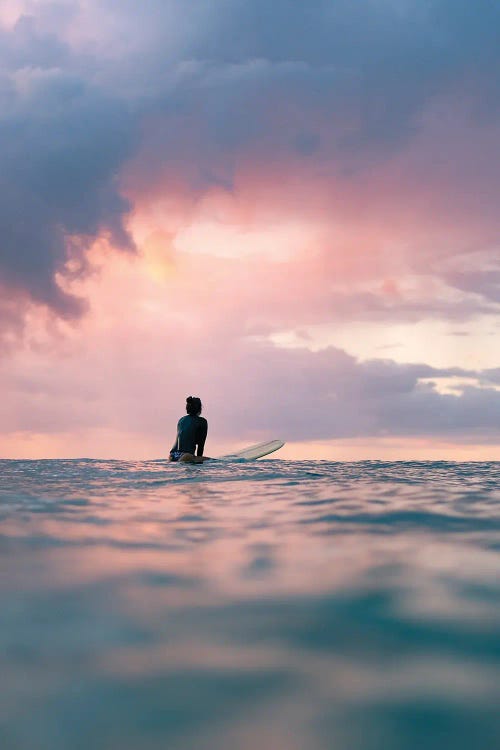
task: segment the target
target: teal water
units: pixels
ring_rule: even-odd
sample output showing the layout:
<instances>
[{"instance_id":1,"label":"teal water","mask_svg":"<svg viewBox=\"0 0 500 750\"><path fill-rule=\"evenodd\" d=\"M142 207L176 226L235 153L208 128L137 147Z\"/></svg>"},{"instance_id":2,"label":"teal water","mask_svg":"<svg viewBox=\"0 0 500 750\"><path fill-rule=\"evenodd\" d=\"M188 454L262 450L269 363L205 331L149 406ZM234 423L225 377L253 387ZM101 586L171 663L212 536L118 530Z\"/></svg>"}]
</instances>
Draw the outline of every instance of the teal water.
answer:
<instances>
[{"instance_id":1,"label":"teal water","mask_svg":"<svg viewBox=\"0 0 500 750\"><path fill-rule=\"evenodd\" d=\"M500 463L355 463L266 461L182 466L159 462L84 461L0 461L0 747L4 750L154 750L158 749L395 750L492 749L500 744L499 692L500 630Z\"/></svg>"}]
</instances>

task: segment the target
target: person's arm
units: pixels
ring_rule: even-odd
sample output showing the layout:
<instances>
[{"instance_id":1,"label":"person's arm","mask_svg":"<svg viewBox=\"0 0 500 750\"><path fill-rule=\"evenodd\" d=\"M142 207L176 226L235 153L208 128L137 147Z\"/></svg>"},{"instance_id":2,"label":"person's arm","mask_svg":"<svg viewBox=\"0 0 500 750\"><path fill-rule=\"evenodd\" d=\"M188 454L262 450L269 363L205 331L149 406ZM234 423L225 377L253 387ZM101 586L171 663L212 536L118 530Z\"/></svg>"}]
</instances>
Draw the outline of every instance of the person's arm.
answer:
<instances>
[{"instance_id":1,"label":"person's arm","mask_svg":"<svg viewBox=\"0 0 500 750\"><path fill-rule=\"evenodd\" d=\"M206 419L202 418L201 419L198 429L197 444L197 456L202 458L203 454L204 448L208 430L208 424Z\"/></svg>"},{"instance_id":2,"label":"person's arm","mask_svg":"<svg viewBox=\"0 0 500 750\"><path fill-rule=\"evenodd\" d=\"M177 429L176 438L174 443L172 447L170 452L175 451L178 449L179 430L179 424L178 422Z\"/></svg>"}]
</instances>

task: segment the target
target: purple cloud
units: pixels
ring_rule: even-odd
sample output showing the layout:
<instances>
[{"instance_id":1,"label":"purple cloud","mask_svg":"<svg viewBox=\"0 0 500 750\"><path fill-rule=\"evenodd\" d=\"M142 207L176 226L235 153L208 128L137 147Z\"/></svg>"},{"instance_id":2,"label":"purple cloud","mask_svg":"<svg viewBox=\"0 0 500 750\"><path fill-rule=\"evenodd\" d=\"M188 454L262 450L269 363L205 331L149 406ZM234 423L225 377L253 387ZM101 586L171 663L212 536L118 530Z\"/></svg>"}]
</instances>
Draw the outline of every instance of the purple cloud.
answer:
<instances>
[{"instance_id":1,"label":"purple cloud","mask_svg":"<svg viewBox=\"0 0 500 750\"><path fill-rule=\"evenodd\" d=\"M326 192L331 178L339 187L331 202L332 218L343 217L337 193L362 193L376 168L416 149L411 156L391 168L405 173L390 189L385 171L359 202L360 219L368 203L376 204L384 222L384 205L415 212L412 194L435 184L435 191L418 215L440 213L444 228L465 215L475 221L478 244L490 236L496 221L492 208L498 194L498 149L491 149L491 133L498 135L500 58L495 33L500 21L499 6L486 0L435 0L426 4L413 0L401 6L383 1L355 3L349 1L237 0L222 3L215 14L207 3L152 0L141 7L139 24L137 2L107 0L83 3L32 5L11 30L0 30L0 281L14 293L47 306L62 317L79 317L86 305L62 290L56 279L70 256L80 260L83 274L85 249L98 234L108 234L114 244L129 251L133 245L124 225L131 204L124 198L117 178L134 157L133 187L161 181L165 169L180 179L195 197L211 186L234 192L236 175L242 163L254 163L264 179L272 165L289 163L298 179L320 175ZM483 296L475 312L484 312L486 301L498 303L498 281L480 269L473 273L453 271L444 276L438 268L432 272L458 290ZM444 133L425 124L424 114L439 102L450 115ZM428 256L442 251L435 247L413 249L409 267L429 269ZM74 233L84 239L75 247L67 239ZM466 129L453 125L457 108ZM483 145L479 136L486 128L490 136ZM153 119L158 124L153 134L147 126ZM375 315L383 304L374 298Z\"/></svg>"}]
</instances>

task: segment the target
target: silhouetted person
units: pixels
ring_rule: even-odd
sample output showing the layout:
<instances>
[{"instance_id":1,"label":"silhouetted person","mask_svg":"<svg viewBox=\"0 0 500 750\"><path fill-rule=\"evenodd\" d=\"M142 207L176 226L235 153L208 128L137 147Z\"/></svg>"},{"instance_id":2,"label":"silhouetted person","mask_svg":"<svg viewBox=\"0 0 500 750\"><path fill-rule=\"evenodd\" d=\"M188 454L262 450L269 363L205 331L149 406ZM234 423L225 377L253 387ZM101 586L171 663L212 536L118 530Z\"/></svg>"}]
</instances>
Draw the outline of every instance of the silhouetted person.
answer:
<instances>
[{"instance_id":1,"label":"silhouetted person","mask_svg":"<svg viewBox=\"0 0 500 750\"><path fill-rule=\"evenodd\" d=\"M177 435L176 440L170 452L169 460L174 461L196 463L201 463L208 458L203 456L203 454L208 428L208 424L206 419L200 416L202 409L202 404L199 397L188 396L186 400L186 409L187 415L180 418L177 427Z\"/></svg>"}]
</instances>

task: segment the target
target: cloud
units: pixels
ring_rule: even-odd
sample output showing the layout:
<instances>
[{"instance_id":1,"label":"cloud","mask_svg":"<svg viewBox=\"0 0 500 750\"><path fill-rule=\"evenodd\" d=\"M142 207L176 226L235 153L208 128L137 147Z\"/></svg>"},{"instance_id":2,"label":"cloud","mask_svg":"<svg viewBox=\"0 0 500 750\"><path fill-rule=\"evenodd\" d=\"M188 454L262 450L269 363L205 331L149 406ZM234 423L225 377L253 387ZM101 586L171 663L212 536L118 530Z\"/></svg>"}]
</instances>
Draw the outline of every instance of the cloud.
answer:
<instances>
[{"instance_id":1,"label":"cloud","mask_svg":"<svg viewBox=\"0 0 500 750\"><path fill-rule=\"evenodd\" d=\"M1 406L3 436L15 432L82 435L89 430L107 429L119 434L145 435L168 443L187 392L195 391L202 396L211 425L212 441L249 441L278 436L290 441L326 440L367 436L421 436L469 438L499 437L500 392L490 387L466 386L456 395L443 394L427 381L463 377L491 380L491 376L455 368L432 368L424 364L401 365L389 360L360 361L333 347L320 351L282 349L256 342L238 343L229 335L228 340L195 340L187 333L184 343L175 341L175 351L171 349L172 329L148 337L145 329L114 337L114 344L103 347L102 339L71 357L59 357L57 374L39 357L28 357L32 365L0 375L2 386L12 395Z\"/></svg>"},{"instance_id":2,"label":"cloud","mask_svg":"<svg viewBox=\"0 0 500 750\"><path fill-rule=\"evenodd\" d=\"M79 325L46 333L36 316L26 330L25 343L0 362L0 390L10 395L0 405L3 454L23 436L36 435L37 455L43 455L44 442L56 437L67 455L95 454L105 435L114 455L133 455L132 443L150 446L144 455L164 455L188 392L201 395L210 424L210 445L242 443L280 436L289 441L322 441L386 436L442 438L480 442L498 438L500 395L497 368L480 370L463 367L433 367L425 363L398 363L388 359L361 360L338 347L328 346L313 352L305 345L288 348L272 344L266 337L281 322L303 320L302 303L309 316L323 316L321 297L317 311L314 282L306 299L294 295L293 284L282 283L290 263L277 264L282 271L273 275L270 263L242 264L236 260L170 252L168 263L164 262L167 237L160 235L141 245L142 256L109 254L101 273L75 280L69 290L93 300L92 306ZM456 385L454 393L443 393L439 383ZM308 270L307 262L295 268L297 279ZM339 325L347 313L341 309L335 312Z\"/></svg>"},{"instance_id":3,"label":"cloud","mask_svg":"<svg viewBox=\"0 0 500 750\"><path fill-rule=\"evenodd\" d=\"M4 282L64 316L77 317L85 306L62 290L58 279L69 257L82 259L89 241L106 232L117 247L132 247L123 222L132 205L123 197L123 186L132 202L183 186L194 200L216 185L233 193L253 168L255 189L272 177L282 184L281 195L272 197L277 210L288 194L325 193L324 208L335 222L346 208L339 194L345 191L352 203L350 210L372 213L402 210L422 214L428 187L447 227L455 212L446 202L462 176L469 182L452 200L460 211L471 190L484 196L472 213L477 218L486 210L498 184L484 166L473 176L466 155L463 175L449 172L434 155L436 142L444 148L448 165L460 163L475 137L470 131L457 137L434 130L436 124L421 121L424 113L442 99L452 114L457 107L473 129L498 131L498 50L492 30L498 20L498 8L485 0L473 4L440 0L424 5L412 1L400 6L383 0L367 3L313 1L305 5L285 0L270 4L262 0L221 2L217 14L209 13L205 2L151 2L141 9L141 25L137 24L137 4L132 2L68 2L18 3L18 22L0 32L0 94L3 106L0 133L3 145L1 161L1 276ZM116 179L127 165L126 186ZM417 170L423 159L427 173ZM80 236L76 247L68 238ZM138 124L143 128L139 147ZM408 173L394 178L398 169Z\"/></svg>"},{"instance_id":4,"label":"cloud","mask_svg":"<svg viewBox=\"0 0 500 750\"><path fill-rule=\"evenodd\" d=\"M492 368L482 371L481 376L482 382L489 385L493 384L500 385L500 367L496 368Z\"/></svg>"},{"instance_id":5,"label":"cloud","mask_svg":"<svg viewBox=\"0 0 500 750\"><path fill-rule=\"evenodd\" d=\"M447 280L449 284L459 289L477 294L496 303L500 303L500 269L496 270L473 271L448 273Z\"/></svg>"},{"instance_id":6,"label":"cloud","mask_svg":"<svg viewBox=\"0 0 500 750\"><path fill-rule=\"evenodd\" d=\"M85 308L83 301L66 293L58 282L57 273L64 273L67 262L82 268L85 249L97 235L105 233L116 246L129 249L133 246L122 222L130 206L119 192L116 175L132 146L131 118L122 102L73 71L70 52L62 43L50 36L39 36L29 19L21 19L10 33L2 32L9 43L3 50L0 65L0 96L2 103L0 122L1 153L0 158L0 280L11 289L12 295L21 294L49 307L58 315L71 318L80 315Z\"/></svg>"},{"instance_id":7,"label":"cloud","mask_svg":"<svg viewBox=\"0 0 500 750\"><path fill-rule=\"evenodd\" d=\"M105 428L162 436L187 392L202 391L220 435L230 439L266 435L298 440L336 439L369 435L498 434L497 369L449 368L358 359L335 346L311 352L307 340L311 326L337 328L354 321L383 326L427 320L465 324L498 316L499 83L500 59L496 38L500 9L488 0L370 1L221 0L216 11L204 0L152 0L139 8L135 0L40 1L18 0L0 14L0 343L6 362L0 374L2 388L13 396L2 405L3 430L48 433ZM275 345L284 331L306 342L293 349ZM455 393L445 393L434 384L451 379L459 384Z\"/></svg>"}]
</instances>

